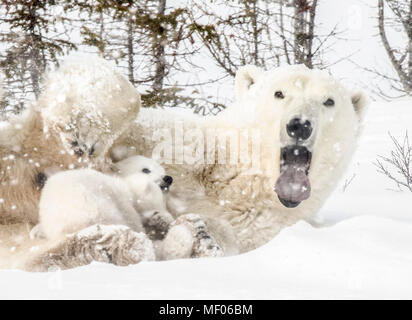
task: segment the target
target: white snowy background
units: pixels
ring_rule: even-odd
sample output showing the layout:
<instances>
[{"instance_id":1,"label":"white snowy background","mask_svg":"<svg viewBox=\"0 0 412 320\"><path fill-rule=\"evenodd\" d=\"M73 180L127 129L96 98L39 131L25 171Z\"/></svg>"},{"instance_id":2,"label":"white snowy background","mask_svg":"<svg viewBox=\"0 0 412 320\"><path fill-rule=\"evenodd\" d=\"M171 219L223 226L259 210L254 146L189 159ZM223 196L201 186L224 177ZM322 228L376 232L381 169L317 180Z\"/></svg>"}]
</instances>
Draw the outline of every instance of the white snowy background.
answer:
<instances>
[{"instance_id":1,"label":"white snowy background","mask_svg":"<svg viewBox=\"0 0 412 320\"><path fill-rule=\"evenodd\" d=\"M408 99L384 102L375 97L377 101L372 101L367 114L362 137L352 163L340 185L312 221L302 221L284 230L274 239L263 247L243 255L227 258L147 262L127 267L118 267L96 263L76 269L51 273L32 273L4 270L0 272L0 298L80 298L187 299L279 299L356 298L412 298L412 192L399 191L395 184L383 175L378 173L374 164L378 155L388 156L393 147L388 132L401 141L407 129L412 129L412 101ZM347 85L371 88L377 80L370 74L355 66L350 59L362 66L371 66L390 71L390 66L377 37L373 17L376 9L371 6L371 1L324 1L319 14L325 27L340 23L346 30L347 42L337 43L333 50L354 53L351 58L332 67L331 72ZM343 185L350 180L350 184L344 190Z\"/></svg>"}]
</instances>

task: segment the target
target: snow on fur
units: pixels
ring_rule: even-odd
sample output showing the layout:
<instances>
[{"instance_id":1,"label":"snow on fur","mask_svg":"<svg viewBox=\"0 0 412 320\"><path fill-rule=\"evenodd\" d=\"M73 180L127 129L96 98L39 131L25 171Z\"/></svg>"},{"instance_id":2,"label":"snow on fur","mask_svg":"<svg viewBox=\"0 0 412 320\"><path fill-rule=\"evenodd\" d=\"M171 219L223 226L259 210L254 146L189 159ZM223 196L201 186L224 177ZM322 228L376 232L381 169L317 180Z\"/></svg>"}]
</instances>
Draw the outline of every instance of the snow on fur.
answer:
<instances>
[{"instance_id":1,"label":"snow on fur","mask_svg":"<svg viewBox=\"0 0 412 320\"><path fill-rule=\"evenodd\" d=\"M45 121L44 128L46 135L50 127L61 133L62 139L68 151L72 149L70 143L76 142L86 152L93 147L96 155L104 155L111 144L130 124L136 117L140 108L140 96L132 85L107 61L93 57L86 56L84 57L73 57L65 60L57 70L49 73L45 82L45 90L39 100L38 106Z\"/></svg>"}]
</instances>

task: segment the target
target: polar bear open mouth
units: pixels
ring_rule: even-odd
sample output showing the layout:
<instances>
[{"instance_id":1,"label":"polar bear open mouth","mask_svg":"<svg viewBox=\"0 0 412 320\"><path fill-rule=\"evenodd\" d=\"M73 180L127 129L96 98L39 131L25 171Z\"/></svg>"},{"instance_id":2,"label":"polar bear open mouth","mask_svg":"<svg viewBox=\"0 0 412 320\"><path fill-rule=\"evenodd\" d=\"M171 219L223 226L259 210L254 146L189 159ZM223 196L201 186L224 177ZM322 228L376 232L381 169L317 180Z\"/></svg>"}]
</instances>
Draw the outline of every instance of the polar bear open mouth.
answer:
<instances>
[{"instance_id":1,"label":"polar bear open mouth","mask_svg":"<svg viewBox=\"0 0 412 320\"><path fill-rule=\"evenodd\" d=\"M274 190L277 194L280 201L286 208L293 208L299 205L304 200L309 198L311 190L310 182L308 177L312 153L304 146L294 145L290 145L285 147L281 148L281 155L280 174L276 182Z\"/></svg>"}]
</instances>

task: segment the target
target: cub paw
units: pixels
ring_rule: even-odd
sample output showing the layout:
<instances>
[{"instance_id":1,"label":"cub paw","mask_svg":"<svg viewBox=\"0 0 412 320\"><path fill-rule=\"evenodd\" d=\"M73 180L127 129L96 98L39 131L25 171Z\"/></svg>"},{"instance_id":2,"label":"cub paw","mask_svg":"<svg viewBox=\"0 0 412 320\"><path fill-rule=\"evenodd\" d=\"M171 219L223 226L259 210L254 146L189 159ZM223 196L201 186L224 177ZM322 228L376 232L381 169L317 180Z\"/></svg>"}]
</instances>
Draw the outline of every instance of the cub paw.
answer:
<instances>
[{"instance_id":1,"label":"cub paw","mask_svg":"<svg viewBox=\"0 0 412 320\"><path fill-rule=\"evenodd\" d=\"M171 224L174 219L170 213L164 212L155 211L153 212L143 214L144 219L143 220L143 225L147 234L151 240L163 240L168 232Z\"/></svg>"}]
</instances>

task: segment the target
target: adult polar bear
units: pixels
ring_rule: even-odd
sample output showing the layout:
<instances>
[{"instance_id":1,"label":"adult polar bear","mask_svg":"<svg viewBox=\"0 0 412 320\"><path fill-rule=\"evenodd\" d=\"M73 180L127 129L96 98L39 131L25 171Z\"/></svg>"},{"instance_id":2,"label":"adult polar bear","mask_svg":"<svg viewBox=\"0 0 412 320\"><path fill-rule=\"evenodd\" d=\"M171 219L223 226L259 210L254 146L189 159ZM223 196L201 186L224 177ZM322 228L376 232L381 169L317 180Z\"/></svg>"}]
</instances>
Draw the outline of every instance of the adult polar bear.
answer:
<instances>
[{"instance_id":1,"label":"adult polar bear","mask_svg":"<svg viewBox=\"0 0 412 320\"><path fill-rule=\"evenodd\" d=\"M189 212L200 212L207 222L210 232L227 253L234 252L233 245L244 252L253 249L270 240L282 228L315 213L332 190L353 152L366 99L361 93L351 95L329 76L321 72L296 66L264 72L254 67L248 66L239 70L236 79L236 103L216 118L179 117L176 113L159 110L145 110L140 112L137 123L116 141L112 154L116 161L131 152L149 156L158 144L155 133L160 129L174 129L175 120L182 121L185 131L192 138L210 128L239 132L251 132L257 130L261 138L258 170L245 163L211 164L198 163L187 165L169 165L166 169L175 179L181 190L174 190L185 195L194 191L204 192L208 198L189 199ZM8 161L17 163L10 167L17 173L24 183L32 184L38 169L25 160L24 151L15 149L16 145L31 149L37 142L41 148L40 156L51 163L38 162L43 168L54 163L67 165L77 163L80 158L91 154L90 161L96 156L106 159L106 151L115 137L107 130L87 112L89 103L96 107L96 115L104 114L119 134L131 121L131 115L138 110L138 101L125 99L138 93L127 83L125 91L117 87L115 78L108 78L115 94L111 95L105 86L100 86L102 78L98 76L98 61L82 67L90 71L96 85L91 87L83 86L84 82L76 83L68 76L60 77L59 86L46 86L52 91L44 96L52 109L44 108L41 117L38 112L30 111L28 118L20 117L3 128L1 140L4 168ZM83 237L76 234L62 245L64 254L73 252L72 248L88 248L97 255L90 255L95 259L104 258L97 249L101 247L100 238L106 239L111 230L99 229ZM116 229L105 248L122 251L117 261L129 264L132 251L141 245L131 232ZM32 209L37 202L38 189L31 185L26 188L14 186L17 196L22 195L21 204L29 203ZM182 215L177 222L189 229L200 222L196 217ZM25 262L35 243L25 241L19 252ZM83 257L71 257L69 266L81 265L90 260L80 261ZM125 113L114 107L124 103L133 106ZM93 104L89 97L99 97L103 91L105 99ZM73 87L83 93L75 96L76 104L67 97L73 97ZM9 257L11 245L6 242L12 238L6 236L5 249ZM183 238L171 231L169 235L178 242ZM25 226L21 225L17 235L28 233ZM236 233L238 243L232 243L233 239L230 234L233 229ZM72 151L59 156L61 148ZM30 128L36 128L35 140L31 134ZM283 205L273 191L275 186ZM57 137L54 133L46 139L48 133L61 132ZM4 226L5 233L10 232L10 226ZM11 215L16 218L16 211L10 210ZM45 138L43 128L49 128ZM72 71L67 67L67 76ZM37 218L34 210L33 221ZM98 146L103 141L103 149ZM5 189L8 197L10 189ZM85 78L90 79L86 71ZM280 161L281 155L286 161ZM68 92L63 94L61 88ZM289 186L297 186L296 190Z\"/></svg>"},{"instance_id":2,"label":"adult polar bear","mask_svg":"<svg viewBox=\"0 0 412 320\"><path fill-rule=\"evenodd\" d=\"M238 70L235 81L236 103L216 117L200 118L193 116L182 117L176 112L161 110L142 110L135 125L119 139L112 150L113 156L119 159L133 152L148 156L162 156L168 172L176 178L175 191L183 195L199 193L207 195L208 201L188 199L188 211L199 213L209 221L215 221L209 227L211 234L226 232L220 221L227 221L232 226L237 238L237 245L240 252L249 251L269 241L283 228L301 219L309 218L319 209L338 181L346 167L355 148L366 101L366 97L360 92L350 94L326 72L308 69L303 66L290 66L267 71L263 71L253 66L246 66ZM245 133L250 135L246 148L249 159L253 159L254 150L258 150L258 167L226 158L226 163L218 163L219 156L209 163L210 153L228 153L225 142L214 150L216 141L199 138L209 136L214 129L218 135L232 135L234 130L238 135L234 141L240 141ZM182 161L182 153L184 158L189 154L190 164L176 164L177 160ZM253 132L258 133L258 147L254 148ZM179 138L179 129L184 133L184 138ZM167 150L168 144L173 146L172 152ZM192 154L203 155L196 159Z\"/></svg>"},{"instance_id":3,"label":"adult polar bear","mask_svg":"<svg viewBox=\"0 0 412 320\"><path fill-rule=\"evenodd\" d=\"M41 189L48 174L52 171L86 167L91 167L104 171L110 166L111 161L108 156L108 150L112 144L131 124L137 116L140 108L140 95L130 83L108 63L102 59L73 57L62 63L58 69L49 74L44 84L45 89L38 100L21 114L11 116L9 120L0 122L0 224L25 222L36 223L38 216L38 203Z\"/></svg>"}]
</instances>

